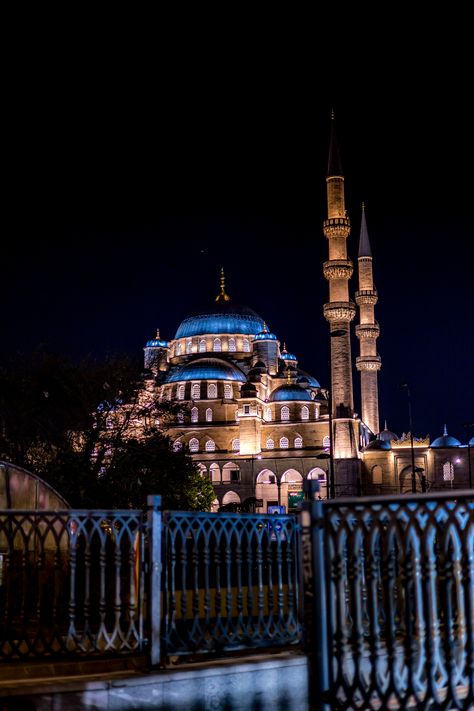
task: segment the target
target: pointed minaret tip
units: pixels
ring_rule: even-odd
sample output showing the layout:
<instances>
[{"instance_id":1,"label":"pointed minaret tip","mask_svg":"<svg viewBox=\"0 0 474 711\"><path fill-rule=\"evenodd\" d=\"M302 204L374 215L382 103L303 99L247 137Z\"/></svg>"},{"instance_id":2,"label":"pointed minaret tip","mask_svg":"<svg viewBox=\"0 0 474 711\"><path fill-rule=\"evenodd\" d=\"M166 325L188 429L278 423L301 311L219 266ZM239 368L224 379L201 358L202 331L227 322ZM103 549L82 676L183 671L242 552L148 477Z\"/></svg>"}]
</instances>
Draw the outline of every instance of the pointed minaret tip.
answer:
<instances>
[{"instance_id":1,"label":"pointed minaret tip","mask_svg":"<svg viewBox=\"0 0 474 711\"><path fill-rule=\"evenodd\" d=\"M219 302L223 302L230 301L230 297L228 295L225 291L225 276L224 269L225 268L221 267L220 278L220 292L214 301Z\"/></svg>"},{"instance_id":2,"label":"pointed minaret tip","mask_svg":"<svg viewBox=\"0 0 474 711\"><path fill-rule=\"evenodd\" d=\"M361 225L358 257L372 257L371 249L370 245L365 214L365 205L362 201L362 210Z\"/></svg>"},{"instance_id":3,"label":"pointed minaret tip","mask_svg":"<svg viewBox=\"0 0 474 711\"><path fill-rule=\"evenodd\" d=\"M444 429L443 436L448 436L447 427L445 423L444 425Z\"/></svg>"},{"instance_id":4,"label":"pointed minaret tip","mask_svg":"<svg viewBox=\"0 0 474 711\"><path fill-rule=\"evenodd\" d=\"M386 431L388 430L387 423L387 419L385 419L384 426L384 430Z\"/></svg>"},{"instance_id":5,"label":"pointed minaret tip","mask_svg":"<svg viewBox=\"0 0 474 711\"><path fill-rule=\"evenodd\" d=\"M336 135L334 110L331 111L331 127L330 142L328 164L328 170L327 177L341 176L342 178L343 174L340 156Z\"/></svg>"}]
</instances>

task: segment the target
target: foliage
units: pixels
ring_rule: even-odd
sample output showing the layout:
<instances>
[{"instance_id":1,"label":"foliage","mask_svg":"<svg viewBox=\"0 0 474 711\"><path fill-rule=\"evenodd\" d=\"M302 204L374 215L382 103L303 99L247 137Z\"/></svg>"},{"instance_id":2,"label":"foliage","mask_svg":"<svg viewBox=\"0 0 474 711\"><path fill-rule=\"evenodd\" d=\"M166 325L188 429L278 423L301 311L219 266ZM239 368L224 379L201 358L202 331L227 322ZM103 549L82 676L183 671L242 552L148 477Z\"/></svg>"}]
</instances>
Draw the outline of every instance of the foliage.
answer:
<instances>
[{"instance_id":1,"label":"foliage","mask_svg":"<svg viewBox=\"0 0 474 711\"><path fill-rule=\"evenodd\" d=\"M175 403L158 403L154 395L153 381L149 375L141 372L139 364L128 358L116 357L99 362L89 359L77 364L61 356L36 354L18 357L0 365L0 457L32 471L50 483L74 507L112 506L145 506L147 494L162 494L166 508L207 509L214 497L211 483L201 477L188 454L172 450L171 443L162 430L181 408Z\"/></svg>"}]
</instances>

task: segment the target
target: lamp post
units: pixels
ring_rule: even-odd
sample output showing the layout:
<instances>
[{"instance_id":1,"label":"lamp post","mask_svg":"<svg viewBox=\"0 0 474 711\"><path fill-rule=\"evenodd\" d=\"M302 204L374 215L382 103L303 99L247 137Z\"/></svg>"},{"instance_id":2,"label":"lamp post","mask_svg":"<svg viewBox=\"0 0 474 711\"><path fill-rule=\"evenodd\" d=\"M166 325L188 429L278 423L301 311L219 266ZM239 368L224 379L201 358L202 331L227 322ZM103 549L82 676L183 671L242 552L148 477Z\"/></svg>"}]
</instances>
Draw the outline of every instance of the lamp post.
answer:
<instances>
[{"instance_id":1,"label":"lamp post","mask_svg":"<svg viewBox=\"0 0 474 711\"><path fill-rule=\"evenodd\" d=\"M412 412L411 399L411 394L410 389L407 383L405 383L401 386L407 389L408 405L409 424L410 434L411 457L412 471L412 493L416 493L416 482L415 459L414 453L413 432Z\"/></svg>"}]
</instances>

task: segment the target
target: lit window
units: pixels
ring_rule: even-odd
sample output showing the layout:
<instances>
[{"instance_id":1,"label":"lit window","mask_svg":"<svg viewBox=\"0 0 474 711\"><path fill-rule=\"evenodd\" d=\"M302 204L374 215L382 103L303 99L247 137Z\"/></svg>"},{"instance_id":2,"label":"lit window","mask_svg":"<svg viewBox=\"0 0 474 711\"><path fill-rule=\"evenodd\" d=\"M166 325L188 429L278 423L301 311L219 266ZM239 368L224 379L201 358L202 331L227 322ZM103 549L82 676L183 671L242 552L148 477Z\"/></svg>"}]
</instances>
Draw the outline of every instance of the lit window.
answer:
<instances>
[{"instance_id":1,"label":"lit window","mask_svg":"<svg viewBox=\"0 0 474 711\"><path fill-rule=\"evenodd\" d=\"M197 407L193 407L191 410L191 422L196 423L194 422L198 422L198 409Z\"/></svg>"},{"instance_id":2,"label":"lit window","mask_svg":"<svg viewBox=\"0 0 474 711\"><path fill-rule=\"evenodd\" d=\"M234 338L230 338L228 342L228 350L231 352L235 352L236 350L236 342Z\"/></svg>"},{"instance_id":3,"label":"lit window","mask_svg":"<svg viewBox=\"0 0 474 711\"><path fill-rule=\"evenodd\" d=\"M179 356L181 353L181 344L179 341L176 345L176 356Z\"/></svg>"},{"instance_id":4,"label":"lit window","mask_svg":"<svg viewBox=\"0 0 474 711\"><path fill-rule=\"evenodd\" d=\"M179 400L183 400L185 396L185 387L184 385L180 385L178 388L178 390L177 395Z\"/></svg>"},{"instance_id":5,"label":"lit window","mask_svg":"<svg viewBox=\"0 0 474 711\"><path fill-rule=\"evenodd\" d=\"M281 409L281 420L284 421L288 421L290 418L290 414L289 409L287 406L283 406Z\"/></svg>"},{"instance_id":6,"label":"lit window","mask_svg":"<svg viewBox=\"0 0 474 711\"><path fill-rule=\"evenodd\" d=\"M207 396L209 399L213 399L217 398L217 385L214 383L209 383L207 389Z\"/></svg>"},{"instance_id":7,"label":"lit window","mask_svg":"<svg viewBox=\"0 0 474 711\"><path fill-rule=\"evenodd\" d=\"M288 438L284 437L280 438L280 448L284 449L289 447L289 442Z\"/></svg>"},{"instance_id":8,"label":"lit window","mask_svg":"<svg viewBox=\"0 0 474 711\"><path fill-rule=\"evenodd\" d=\"M232 385L227 383L225 383L224 386L224 398L228 399L232 399Z\"/></svg>"},{"instance_id":9,"label":"lit window","mask_svg":"<svg viewBox=\"0 0 474 711\"><path fill-rule=\"evenodd\" d=\"M212 463L210 466L211 481L213 482L220 483L221 481L221 473L219 465L216 463Z\"/></svg>"},{"instance_id":10,"label":"lit window","mask_svg":"<svg viewBox=\"0 0 474 711\"><path fill-rule=\"evenodd\" d=\"M269 449L274 449L274 441L272 438L268 438L266 442L266 448Z\"/></svg>"},{"instance_id":11,"label":"lit window","mask_svg":"<svg viewBox=\"0 0 474 711\"><path fill-rule=\"evenodd\" d=\"M199 343L199 352L206 352L206 343L205 339L201 339Z\"/></svg>"},{"instance_id":12,"label":"lit window","mask_svg":"<svg viewBox=\"0 0 474 711\"><path fill-rule=\"evenodd\" d=\"M177 416L177 419L178 423L184 423L184 414L181 412L179 412Z\"/></svg>"},{"instance_id":13,"label":"lit window","mask_svg":"<svg viewBox=\"0 0 474 711\"><path fill-rule=\"evenodd\" d=\"M443 465L443 480L448 481L453 481L454 479L454 468L452 463L448 461L446 461Z\"/></svg>"},{"instance_id":14,"label":"lit window","mask_svg":"<svg viewBox=\"0 0 474 711\"><path fill-rule=\"evenodd\" d=\"M272 412L271 408L267 408L265 413L265 417L266 421L272 421Z\"/></svg>"},{"instance_id":15,"label":"lit window","mask_svg":"<svg viewBox=\"0 0 474 711\"><path fill-rule=\"evenodd\" d=\"M297 448L302 448L303 446L303 439L300 437L296 437L294 441L294 447Z\"/></svg>"},{"instance_id":16,"label":"lit window","mask_svg":"<svg viewBox=\"0 0 474 711\"><path fill-rule=\"evenodd\" d=\"M307 406L303 406L301 410L301 419L304 420L309 420L309 409Z\"/></svg>"},{"instance_id":17,"label":"lit window","mask_svg":"<svg viewBox=\"0 0 474 711\"><path fill-rule=\"evenodd\" d=\"M212 422L213 418L213 412L211 408L207 408L206 411L206 421L208 422Z\"/></svg>"},{"instance_id":18,"label":"lit window","mask_svg":"<svg viewBox=\"0 0 474 711\"><path fill-rule=\"evenodd\" d=\"M191 392L192 399L200 399L200 383L193 383L192 386L192 394Z\"/></svg>"},{"instance_id":19,"label":"lit window","mask_svg":"<svg viewBox=\"0 0 474 711\"><path fill-rule=\"evenodd\" d=\"M316 405L315 408L315 418L318 419L319 419L319 414L320 410L319 405Z\"/></svg>"},{"instance_id":20,"label":"lit window","mask_svg":"<svg viewBox=\"0 0 474 711\"><path fill-rule=\"evenodd\" d=\"M329 435L327 435L323 438L323 442L322 445L324 449L329 449L330 447L330 439Z\"/></svg>"},{"instance_id":21,"label":"lit window","mask_svg":"<svg viewBox=\"0 0 474 711\"><path fill-rule=\"evenodd\" d=\"M240 440L236 438L232 442L232 451L234 451L238 452L240 449Z\"/></svg>"},{"instance_id":22,"label":"lit window","mask_svg":"<svg viewBox=\"0 0 474 711\"><path fill-rule=\"evenodd\" d=\"M374 484L378 484L378 485L383 483L383 474L382 467L378 465L377 465L372 468L372 483Z\"/></svg>"},{"instance_id":23,"label":"lit window","mask_svg":"<svg viewBox=\"0 0 474 711\"><path fill-rule=\"evenodd\" d=\"M210 439L206 441L205 448L207 452L214 452L216 448L215 446L215 442L211 439Z\"/></svg>"},{"instance_id":24,"label":"lit window","mask_svg":"<svg viewBox=\"0 0 474 711\"><path fill-rule=\"evenodd\" d=\"M219 338L215 338L213 344L213 351L216 352L221 352L221 341Z\"/></svg>"},{"instance_id":25,"label":"lit window","mask_svg":"<svg viewBox=\"0 0 474 711\"><path fill-rule=\"evenodd\" d=\"M191 352L192 354L192 340L188 340L186 343L186 353L190 354Z\"/></svg>"},{"instance_id":26,"label":"lit window","mask_svg":"<svg viewBox=\"0 0 474 711\"><path fill-rule=\"evenodd\" d=\"M189 442L189 448L190 452L198 452L199 450L199 442L196 438L192 438Z\"/></svg>"},{"instance_id":27,"label":"lit window","mask_svg":"<svg viewBox=\"0 0 474 711\"><path fill-rule=\"evenodd\" d=\"M183 445L182 442L177 440L173 444L173 451L177 452L178 451L182 450Z\"/></svg>"},{"instance_id":28,"label":"lit window","mask_svg":"<svg viewBox=\"0 0 474 711\"><path fill-rule=\"evenodd\" d=\"M244 405L244 414L250 414L250 405Z\"/></svg>"},{"instance_id":29,"label":"lit window","mask_svg":"<svg viewBox=\"0 0 474 711\"><path fill-rule=\"evenodd\" d=\"M250 341L246 338L244 338L243 341L243 351L246 352L250 352Z\"/></svg>"}]
</instances>

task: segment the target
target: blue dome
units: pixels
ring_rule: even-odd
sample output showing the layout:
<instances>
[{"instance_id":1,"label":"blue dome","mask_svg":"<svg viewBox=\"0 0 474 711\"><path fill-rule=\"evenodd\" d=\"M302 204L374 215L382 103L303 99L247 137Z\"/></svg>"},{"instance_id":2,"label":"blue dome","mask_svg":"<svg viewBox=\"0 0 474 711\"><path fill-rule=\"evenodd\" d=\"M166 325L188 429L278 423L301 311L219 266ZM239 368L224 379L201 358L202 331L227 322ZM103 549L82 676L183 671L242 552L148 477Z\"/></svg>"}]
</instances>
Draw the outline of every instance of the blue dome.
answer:
<instances>
[{"instance_id":1,"label":"blue dome","mask_svg":"<svg viewBox=\"0 0 474 711\"><path fill-rule=\"evenodd\" d=\"M245 306L236 304L231 301L215 303L211 308L196 315L183 320L176 332L175 339L187 337L211 334L242 334L253 335L264 331L264 321L252 310Z\"/></svg>"},{"instance_id":2,"label":"blue dome","mask_svg":"<svg viewBox=\"0 0 474 711\"><path fill-rule=\"evenodd\" d=\"M472 437L469 441L469 445L470 447L474 447L474 437Z\"/></svg>"},{"instance_id":3,"label":"blue dome","mask_svg":"<svg viewBox=\"0 0 474 711\"><path fill-rule=\"evenodd\" d=\"M448 435L447 429L445 424L443 435L437 438L432 442L430 446L435 448L442 447L450 447L461 446L460 441L454 437Z\"/></svg>"},{"instance_id":4,"label":"blue dome","mask_svg":"<svg viewBox=\"0 0 474 711\"><path fill-rule=\"evenodd\" d=\"M272 333L268 332L260 332L255 336L254 341L264 341L269 340L276 341L277 339L276 335Z\"/></svg>"},{"instance_id":5,"label":"blue dome","mask_svg":"<svg viewBox=\"0 0 474 711\"><path fill-rule=\"evenodd\" d=\"M160 347L165 348L169 347L169 341L167 341L159 339L153 339L148 341L147 340L146 347Z\"/></svg>"},{"instance_id":6,"label":"blue dome","mask_svg":"<svg viewBox=\"0 0 474 711\"><path fill-rule=\"evenodd\" d=\"M296 356L290 353L286 352L282 352L280 356L281 359L287 361L297 361L297 360Z\"/></svg>"},{"instance_id":7,"label":"blue dome","mask_svg":"<svg viewBox=\"0 0 474 711\"><path fill-rule=\"evenodd\" d=\"M242 382L246 382L246 378L243 372L233 364L226 361L215 358L201 358L172 369L167 375L164 380L165 383L195 380L221 380Z\"/></svg>"},{"instance_id":8,"label":"blue dome","mask_svg":"<svg viewBox=\"0 0 474 711\"><path fill-rule=\"evenodd\" d=\"M308 383L310 387L315 387L319 388L320 384L317 380L317 379L312 376L304 371L305 370L298 369L298 373L299 375L298 379L298 383L303 381Z\"/></svg>"},{"instance_id":9,"label":"blue dome","mask_svg":"<svg viewBox=\"0 0 474 711\"><path fill-rule=\"evenodd\" d=\"M379 439L386 442L394 441L399 439L397 434L385 428L384 430L379 433Z\"/></svg>"},{"instance_id":10,"label":"blue dome","mask_svg":"<svg viewBox=\"0 0 474 711\"><path fill-rule=\"evenodd\" d=\"M391 446L390 441L387 440L375 439L366 446L363 451L384 451L391 450Z\"/></svg>"},{"instance_id":11,"label":"blue dome","mask_svg":"<svg viewBox=\"0 0 474 711\"><path fill-rule=\"evenodd\" d=\"M284 384L275 389L271 394L269 400L271 402L294 401L313 401L309 393L297 384Z\"/></svg>"}]
</instances>

